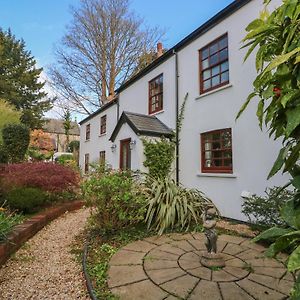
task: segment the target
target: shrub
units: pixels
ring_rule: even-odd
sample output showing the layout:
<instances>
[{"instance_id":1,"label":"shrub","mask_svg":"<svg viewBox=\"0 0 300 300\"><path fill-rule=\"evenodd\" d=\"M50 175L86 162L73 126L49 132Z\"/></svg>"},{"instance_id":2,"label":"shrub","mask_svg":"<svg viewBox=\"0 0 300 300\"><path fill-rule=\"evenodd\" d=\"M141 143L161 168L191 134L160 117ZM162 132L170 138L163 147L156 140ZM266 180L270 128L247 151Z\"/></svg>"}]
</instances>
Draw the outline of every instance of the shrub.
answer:
<instances>
[{"instance_id":1,"label":"shrub","mask_svg":"<svg viewBox=\"0 0 300 300\"><path fill-rule=\"evenodd\" d=\"M92 220L96 226L105 231L117 230L130 225L135 224L144 219L145 206L144 198L140 191L139 186L129 172L115 172L107 171L104 173L99 173L99 168L83 183L83 193L88 205L94 207L94 210Z\"/></svg>"},{"instance_id":2,"label":"shrub","mask_svg":"<svg viewBox=\"0 0 300 300\"><path fill-rule=\"evenodd\" d=\"M294 192L289 190L283 189L279 187L274 187L266 190L265 192L266 196L265 197L254 195L250 198L246 199L242 205L242 212L246 215L249 220L249 222L268 227L275 226L279 226L286 225L285 221L281 218L280 211L282 207L285 203L293 198Z\"/></svg>"},{"instance_id":3,"label":"shrub","mask_svg":"<svg viewBox=\"0 0 300 300\"><path fill-rule=\"evenodd\" d=\"M72 191L76 190L79 186L79 174L70 168L58 164L50 163L41 162L37 163L30 163L10 164L5 166L2 171L0 175L1 179L1 184L4 190L9 191L16 187L30 187L39 188L46 192L56 193L60 193L66 191Z\"/></svg>"},{"instance_id":4,"label":"shrub","mask_svg":"<svg viewBox=\"0 0 300 300\"><path fill-rule=\"evenodd\" d=\"M21 215L9 213L9 212L1 207L0 208L0 242L6 240L7 236L11 231L14 226L20 223L23 219L23 217Z\"/></svg>"},{"instance_id":5,"label":"shrub","mask_svg":"<svg viewBox=\"0 0 300 300\"><path fill-rule=\"evenodd\" d=\"M14 163L23 161L27 150L28 148L30 137L30 133L29 129L25 126L20 124L8 124L3 128L2 133L3 141L6 152L7 153L9 162Z\"/></svg>"},{"instance_id":6,"label":"shrub","mask_svg":"<svg viewBox=\"0 0 300 300\"><path fill-rule=\"evenodd\" d=\"M80 143L79 141L75 140L73 141L71 141L68 146L68 152L70 152L79 151Z\"/></svg>"},{"instance_id":7,"label":"shrub","mask_svg":"<svg viewBox=\"0 0 300 300\"><path fill-rule=\"evenodd\" d=\"M8 163L8 156L5 148L4 145L0 144L0 164L4 164Z\"/></svg>"},{"instance_id":8,"label":"shrub","mask_svg":"<svg viewBox=\"0 0 300 300\"><path fill-rule=\"evenodd\" d=\"M36 188L31 188L24 187L20 188L16 188L10 191L6 194L6 198L7 204L11 209L15 209L22 212L27 213L32 213L37 211L43 206L47 203L48 197L47 199L47 194L40 189Z\"/></svg>"},{"instance_id":9,"label":"shrub","mask_svg":"<svg viewBox=\"0 0 300 300\"><path fill-rule=\"evenodd\" d=\"M146 221L148 225L148 228L152 227L161 234L168 229L172 229L179 226L183 229L189 230L188 229L193 220L197 225L200 219L201 221L201 216L207 206L212 205L212 201L199 191L194 189L187 189L180 185L176 185L175 181L169 177L162 179L157 179L151 178L148 182L149 186L143 191L146 197L147 207Z\"/></svg>"},{"instance_id":10,"label":"shrub","mask_svg":"<svg viewBox=\"0 0 300 300\"><path fill-rule=\"evenodd\" d=\"M150 177L161 178L165 178L170 172L172 163L174 159L175 143L164 138L160 139L161 140L148 141L145 139L143 139L144 151L145 157L144 166L148 168Z\"/></svg>"},{"instance_id":11,"label":"shrub","mask_svg":"<svg viewBox=\"0 0 300 300\"><path fill-rule=\"evenodd\" d=\"M73 160L73 155L71 154L63 154L57 158L57 162L63 165L65 164L65 162L72 160Z\"/></svg>"}]
</instances>

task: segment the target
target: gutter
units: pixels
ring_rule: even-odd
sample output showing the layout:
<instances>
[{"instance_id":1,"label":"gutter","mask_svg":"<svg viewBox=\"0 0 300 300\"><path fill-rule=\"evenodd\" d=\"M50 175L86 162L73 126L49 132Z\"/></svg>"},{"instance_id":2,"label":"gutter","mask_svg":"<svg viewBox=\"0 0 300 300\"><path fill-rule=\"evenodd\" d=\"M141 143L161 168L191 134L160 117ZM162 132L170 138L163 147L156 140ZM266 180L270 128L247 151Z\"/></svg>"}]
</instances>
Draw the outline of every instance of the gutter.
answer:
<instances>
[{"instance_id":1,"label":"gutter","mask_svg":"<svg viewBox=\"0 0 300 300\"><path fill-rule=\"evenodd\" d=\"M178 186L179 182L179 126L178 122L179 112L179 84L178 63L178 54L176 50L174 48L173 53L175 56L175 98L176 118L176 136L175 134L176 139L175 143L176 143L175 151L176 159L175 164L176 164L175 168L176 172L176 183Z\"/></svg>"}]
</instances>

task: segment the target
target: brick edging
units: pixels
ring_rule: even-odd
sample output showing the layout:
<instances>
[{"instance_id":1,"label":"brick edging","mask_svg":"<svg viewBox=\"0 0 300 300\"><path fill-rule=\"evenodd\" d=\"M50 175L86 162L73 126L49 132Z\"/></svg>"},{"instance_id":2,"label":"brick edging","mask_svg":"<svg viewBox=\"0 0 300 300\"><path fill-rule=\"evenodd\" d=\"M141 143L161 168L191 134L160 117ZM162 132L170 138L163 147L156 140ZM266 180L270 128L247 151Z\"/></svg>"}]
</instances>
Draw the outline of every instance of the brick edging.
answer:
<instances>
[{"instance_id":1,"label":"brick edging","mask_svg":"<svg viewBox=\"0 0 300 300\"><path fill-rule=\"evenodd\" d=\"M14 227L13 231L9 234L8 238L4 242L0 242L0 267L4 264L13 253L17 250L28 240L32 237L40 230L46 225L53 220L57 218L67 211L73 211L79 209L84 205L84 201L75 201L62 204L55 207L52 207L41 213L36 215L22 223Z\"/></svg>"}]
</instances>

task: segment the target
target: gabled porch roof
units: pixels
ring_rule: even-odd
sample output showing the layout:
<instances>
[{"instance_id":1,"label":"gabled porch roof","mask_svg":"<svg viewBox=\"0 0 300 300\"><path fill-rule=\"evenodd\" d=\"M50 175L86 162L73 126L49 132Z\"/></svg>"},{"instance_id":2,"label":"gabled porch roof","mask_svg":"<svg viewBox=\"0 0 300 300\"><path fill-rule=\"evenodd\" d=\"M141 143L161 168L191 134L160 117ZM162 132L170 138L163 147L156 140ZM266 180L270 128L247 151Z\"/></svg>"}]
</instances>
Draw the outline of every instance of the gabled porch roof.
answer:
<instances>
[{"instance_id":1,"label":"gabled porch roof","mask_svg":"<svg viewBox=\"0 0 300 300\"><path fill-rule=\"evenodd\" d=\"M110 141L114 142L119 131L124 123L127 123L131 128L137 135L153 136L160 137L162 136L167 137L171 137L175 134L172 130L156 117L152 116L135 113L129 112L124 111L121 116L110 138Z\"/></svg>"}]
</instances>

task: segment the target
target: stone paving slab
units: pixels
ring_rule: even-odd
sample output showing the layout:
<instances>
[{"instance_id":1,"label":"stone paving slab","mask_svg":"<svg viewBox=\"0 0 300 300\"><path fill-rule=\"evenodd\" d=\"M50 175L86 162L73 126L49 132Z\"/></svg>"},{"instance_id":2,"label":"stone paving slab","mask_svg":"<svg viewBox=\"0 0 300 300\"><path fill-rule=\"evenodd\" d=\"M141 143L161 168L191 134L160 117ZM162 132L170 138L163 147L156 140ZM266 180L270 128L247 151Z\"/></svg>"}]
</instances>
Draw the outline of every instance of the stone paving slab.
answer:
<instances>
[{"instance_id":1,"label":"stone paving slab","mask_svg":"<svg viewBox=\"0 0 300 300\"><path fill-rule=\"evenodd\" d=\"M290 273L286 273L283 262L285 255L281 256L281 260L265 258L263 254L263 246L254 244L248 239L234 236L220 235L218 242L219 253L224 256L225 267L221 269L210 269L201 265L200 260L205 250L205 235L201 233L186 234L171 234L158 237L152 237L132 243L119 250L111 259L108 275L108 285L112 292L119 296L120 300L158 299L165 300L183 299L190 300L266 300L287 299L293 284L293 278Z\"/></svg>"}]
</instances>

